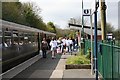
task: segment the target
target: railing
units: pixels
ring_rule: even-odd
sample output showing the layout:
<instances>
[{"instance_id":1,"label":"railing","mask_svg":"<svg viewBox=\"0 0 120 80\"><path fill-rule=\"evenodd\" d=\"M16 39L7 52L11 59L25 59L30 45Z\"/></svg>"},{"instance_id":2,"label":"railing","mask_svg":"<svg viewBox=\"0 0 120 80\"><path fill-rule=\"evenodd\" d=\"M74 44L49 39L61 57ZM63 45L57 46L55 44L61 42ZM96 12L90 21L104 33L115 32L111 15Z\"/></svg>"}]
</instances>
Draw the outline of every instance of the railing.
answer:
<instances>
[{"instance_id":1,"label":"railing","mask_svg":"<svg viewBox=\"0 0 120 80\"><path fill-rule=\"evenodd\" d=\"M98 42L98 53L97 51L98 57L98 70L99 72L102 76L104 80L108 80L106 79L113 80L117 80L115 79L120 80L120 46L115 46L113 41L105 42L100 42L102 41ZM89 40L85 40L85 44L84 42L85 46L85 54L87 54L87 50L91 48L91 41ZM94 41L93 43L93 52L94 50ZM94 53L93 54L94 56Z\"/></svg>"}]
</instances>

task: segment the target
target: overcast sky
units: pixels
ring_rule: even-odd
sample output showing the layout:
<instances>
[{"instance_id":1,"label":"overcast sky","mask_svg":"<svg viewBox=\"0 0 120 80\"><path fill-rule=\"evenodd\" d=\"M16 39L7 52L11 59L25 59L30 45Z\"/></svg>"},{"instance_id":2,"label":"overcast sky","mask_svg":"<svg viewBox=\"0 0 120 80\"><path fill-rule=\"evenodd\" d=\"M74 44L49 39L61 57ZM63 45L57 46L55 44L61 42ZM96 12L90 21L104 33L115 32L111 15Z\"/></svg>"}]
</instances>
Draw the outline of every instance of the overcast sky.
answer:
<instances>
[{"instance_id":1,"label":"overcast sky","mask_svg":"<svg viewBox=\"0 0 120 80\"><path fill-rule=\"evenodd\" d=\"M58 25L62 28L66 28L67 25L68 27L68 20L72 17L81 17L82 10L81 7L81 0L18 0L21 2L32 2L36 5L42 9L42 11L40 15L42 16L44 22L46 23L50 21L51 21ZM116 29L118 25L118 1L120 0L106 0L107 8L106 14L107 16L106 15L107 22L111 23ZM93 0L83 0L84 2L84 9L89 8L87 9L92 8L93 8L94 4ZM99 16L100 11L98 9L98 21L100 18L100 14ZM89 25L89 20L87 16L86 18L88 23Z\"/></svg>"}]
</instances>

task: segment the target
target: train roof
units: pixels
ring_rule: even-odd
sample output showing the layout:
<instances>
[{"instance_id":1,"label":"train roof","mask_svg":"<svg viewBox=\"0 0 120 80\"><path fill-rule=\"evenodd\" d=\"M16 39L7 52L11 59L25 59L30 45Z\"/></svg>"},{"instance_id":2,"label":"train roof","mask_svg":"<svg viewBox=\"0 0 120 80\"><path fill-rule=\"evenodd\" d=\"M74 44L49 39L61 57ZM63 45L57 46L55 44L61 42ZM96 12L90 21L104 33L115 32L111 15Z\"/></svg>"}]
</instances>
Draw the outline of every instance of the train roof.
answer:
<instances>
[{"instance_id":1,"label":"train roof","mask_svg":"<svg viewBox=\"0 0 120 80\"><path fill-rule=\"evenodd\" d=\"M3 20L0 20L1 25L2 23L2 27L4 27L8 28L8 27L12 29L15 29L24 31L37 32L48 34L53 35L57 35L54 33L50 33L52 32L45 31L38 29L27 26L15 23Z\"/></svg>"}]
</instances>

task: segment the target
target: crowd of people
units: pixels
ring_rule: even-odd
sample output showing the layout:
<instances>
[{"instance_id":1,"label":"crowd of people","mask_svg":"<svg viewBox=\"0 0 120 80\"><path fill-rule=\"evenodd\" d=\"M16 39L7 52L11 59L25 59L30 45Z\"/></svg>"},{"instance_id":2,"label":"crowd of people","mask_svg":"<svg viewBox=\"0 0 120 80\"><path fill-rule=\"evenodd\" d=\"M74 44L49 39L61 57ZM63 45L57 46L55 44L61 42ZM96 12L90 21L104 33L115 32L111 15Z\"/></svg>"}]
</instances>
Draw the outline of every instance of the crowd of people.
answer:
<instances>
[{"instance_id":1,"label":"crowd of people","mask_svg":"<svg viewBox=\"0 0 120 80\"><path fill-rule=\"evenodd\" d=\"M48 38L48 39L43 38L42 45L41 44L42 54L43 58L46 58L46 52L47 50L51 50L52 54L52 59L53 59L57 58L55 56L56 53L60 54L64 54L65 56L66 53L70 53L72 55L73 52L78 50L78 40L76 37L75 39L64 37L60 37L57 39L54 37L50 38L52 39Z\"/></svg>"}]
</instances>

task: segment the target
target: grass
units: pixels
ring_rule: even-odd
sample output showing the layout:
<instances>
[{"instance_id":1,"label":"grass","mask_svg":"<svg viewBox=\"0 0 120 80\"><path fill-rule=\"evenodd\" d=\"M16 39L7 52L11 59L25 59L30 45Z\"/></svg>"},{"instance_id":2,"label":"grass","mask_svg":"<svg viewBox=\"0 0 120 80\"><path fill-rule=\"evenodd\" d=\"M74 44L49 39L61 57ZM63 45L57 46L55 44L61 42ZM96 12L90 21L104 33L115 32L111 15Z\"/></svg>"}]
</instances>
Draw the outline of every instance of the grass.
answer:
<instances>
[{"instance_id":1,"label":"grass","mask_svg":"<svg viewBox=\"0 0 120 80\"><path fill-rule=\"evenodd\" d=\"M90 60L85 57L87 56L83 55L78 55L76 56L72 56L67 59L66 64L90 64Z\"/></svg>"}]
</instances>

